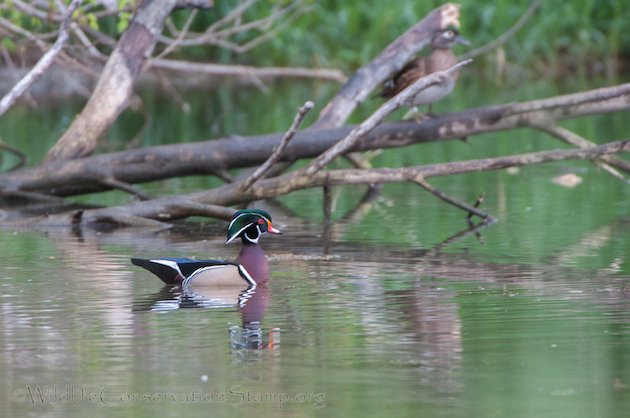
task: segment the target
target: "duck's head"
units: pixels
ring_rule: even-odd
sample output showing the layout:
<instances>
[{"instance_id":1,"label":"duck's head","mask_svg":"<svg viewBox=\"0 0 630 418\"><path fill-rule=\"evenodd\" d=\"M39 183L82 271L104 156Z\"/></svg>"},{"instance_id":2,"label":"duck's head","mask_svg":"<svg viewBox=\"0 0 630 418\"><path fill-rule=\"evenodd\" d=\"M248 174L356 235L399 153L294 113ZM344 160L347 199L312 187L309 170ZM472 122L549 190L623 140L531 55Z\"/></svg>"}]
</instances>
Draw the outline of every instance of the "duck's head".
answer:
<instances>
[{"instance_id":1,"label":"duck's head","mask_svg":"<svg viewBox=\"0 0 630 418\"><path fill-rule=\"evenodd\" d=\"M449 48L455 44L470 45L470 42L461 36L459 34L458 30L452 27L444 30L436 31L433 37L431 44L433 49L445 49Z\"/></svg>"},{"instance_id":2,"label":"duck's head","mask_svg":"<svg viewBox=\"0 0 630 418\"><path fill-rule=\"evenodd\" d=\"M263 233L282 234L279 230L273 227L271 217L268 213L262 210L254 209L247 209L238 211L234 214L233 218L228 227L226 244L228 244L240 236L244 242L256 244Z\"/></svg>"}]
</instances>

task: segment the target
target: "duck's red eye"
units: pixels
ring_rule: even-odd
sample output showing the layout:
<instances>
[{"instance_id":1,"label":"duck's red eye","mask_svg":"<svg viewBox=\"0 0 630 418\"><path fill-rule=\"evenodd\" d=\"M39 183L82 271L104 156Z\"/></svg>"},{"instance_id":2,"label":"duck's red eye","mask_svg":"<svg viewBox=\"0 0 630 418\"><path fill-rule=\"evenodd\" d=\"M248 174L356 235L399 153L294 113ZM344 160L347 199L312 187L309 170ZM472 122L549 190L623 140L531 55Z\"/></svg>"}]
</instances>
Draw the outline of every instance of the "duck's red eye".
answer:
<instances>
[{"instance_id":1,"label":"duck's red eye","mask_svg":"<svg viewBox=\"0 0 630 418\"><path fill-rule=\"evenodd\" d=\"M258 219L258 224L262 224L260 225L264 224L264 220L262 219Z\"/></svg>"}]
</instances>

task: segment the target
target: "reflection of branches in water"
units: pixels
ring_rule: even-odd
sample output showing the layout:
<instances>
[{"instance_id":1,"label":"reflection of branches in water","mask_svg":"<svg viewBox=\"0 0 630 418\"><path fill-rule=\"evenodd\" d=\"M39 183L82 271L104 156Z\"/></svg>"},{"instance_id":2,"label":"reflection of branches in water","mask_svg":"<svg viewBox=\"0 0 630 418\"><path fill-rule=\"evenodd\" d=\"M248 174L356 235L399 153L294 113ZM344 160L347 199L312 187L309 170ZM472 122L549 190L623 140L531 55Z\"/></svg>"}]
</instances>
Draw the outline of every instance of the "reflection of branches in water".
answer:
<instances>
[{"instance_id":1,"label":"reflection of branches in water","mask_svg":"<svg viewBox=\"0 0 630 418\"><path fill-rule=\"evenodd\" d=\"M1 151L5 151L17 157L18 161L15 165L3 171L8 172L16 170L22 168L26 164L27 160L27 156L23 152L16 148L10 145L5 143L4 141L0 140L0 165L2 165L4 159Z\"/></svg>"},{"instance_id":2,"label":"reflection of branches in water","mask_svg":"<svg viewBox=\"0 0 630 418\"><path fill-rule=\"evenodd\" d=\"M425 256L432 256L438 254L446 247L455 243L472 234L476 236L480 243L483 244L483 239L480 232L484 229L495 223L495 221L483 221L476 224L469 224L469 228L460 231L452 235L434 246L426 252Z\"/></svg>"},{"instance_id":3,"label":"reflection of branches in water","mask_svg":"<svg viewBox=\"0 0 630 418\"><path fill-rule=\"evenodd\" d=\"M354 207L341 217L341 222L334 223L331 216L332 212L332 202L330 186L325 184L324 188L324 211L323 234L323 246L325 255L331 254L332 250L333 235L340 236L344 233L345 226L361 221L362 218L368 214L373 207L373 203L380 194L382 185L378 184L369 186L361 198ZM472 212L469 212L466 221L469 227L454 234L436 245L427 251L427 255L432 255L440 252L443 248L456 242L473 233L482 244L483 242L480 231L495 223L496 219L491 216L476 224L471 221ZM483 193L474 203L472 207L476 209L483 201L485 196Z\"/></svg>"}]
</instances>

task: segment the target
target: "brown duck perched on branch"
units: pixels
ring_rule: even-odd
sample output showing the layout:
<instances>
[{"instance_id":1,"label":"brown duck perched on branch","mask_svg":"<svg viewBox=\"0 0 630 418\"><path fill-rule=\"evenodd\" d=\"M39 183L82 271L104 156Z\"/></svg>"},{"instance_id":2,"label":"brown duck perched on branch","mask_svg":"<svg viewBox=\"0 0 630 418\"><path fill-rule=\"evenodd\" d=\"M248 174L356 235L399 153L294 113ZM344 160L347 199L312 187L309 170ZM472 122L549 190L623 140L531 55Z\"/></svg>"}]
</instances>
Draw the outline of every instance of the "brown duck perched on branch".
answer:
<instances>
[{"instance_id":1,"label":"brown duck perched on branch","mask_svg":"<svg viewBox=\"0 0 630 418\"><path fill-rule=\"evenodd\" d=\"M450 48L455 44L470 45L469 41L459 35L456 29L451 28L435 32L431 42L431 53L426 56L418 57L411 61L390 80L385 83L380 96L388 99L395 96L419 79L437 71L442 71L457 63L457 59ZM416 106L428 104L431 114L431 104L441 100L452 92L459 74L455 70L445 81L428 87L403 104L412 108L414 112L418 112Z\"/></svg>"}]
</instances>

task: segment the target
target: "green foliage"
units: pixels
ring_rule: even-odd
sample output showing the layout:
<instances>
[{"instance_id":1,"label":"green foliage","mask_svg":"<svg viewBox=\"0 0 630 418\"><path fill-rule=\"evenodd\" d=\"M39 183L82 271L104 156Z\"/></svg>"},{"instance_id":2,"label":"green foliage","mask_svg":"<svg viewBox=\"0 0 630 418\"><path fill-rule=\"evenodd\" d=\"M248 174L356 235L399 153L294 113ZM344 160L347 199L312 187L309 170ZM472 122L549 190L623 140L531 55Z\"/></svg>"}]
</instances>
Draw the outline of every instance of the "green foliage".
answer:
<instances>
[{"instance_id":1,"label":"green foliage","mask_svg":"<svg viewBox=\"0 0 630 418\"><path fill-rule=\"evenodd\" d=\"M374 57L388 44L425 16L428 12L445 2L436 0L417 2L408 1L388 2L369 0L348 3L329 0L307 0L302 3L306 12L294 18L282 17L278 23L283 27L272 37L247 53L237 54L224 48L207 46L192 48L177 52L177 58L267 66L337 67L349 73ZM624 6L624 0L577 0L570 2L543 2L537 12L513 39L503 45L506 68L515 70L520 78L523 72L555 74L576 73L581 75L602 74L612 75L621 61L630 57L630 32L623 29L630 18L630 8ZM511 27L527 9L532 0L501 0L493 2L464 2L461 8L461 32L477 47L492 41ZM116 39L128 27L135 4L135 0L118 0L118 14L97 18L97 13L103 8L93 0L86 0L74 17L79 22ZM0 15L11 22L36 33L46 33L55 29L55 24L25 15L8 0L0 11ZM238 3L234 1L217 1L211 10L198 12L190 30L196 32L203 32L211 25L232 12ZM270 12L291 3L291 0L262 0L246 11L241 21L254 21L268 16ZM476 67L491 75L503 59L492 52L476 60ZM261 29L257 28L233 35L231 41L242 45L262 35ZM172 15L174 26L181 28L190 15L191 10L177 10ZM50 1L50 11L56 9L56 2ZM457 53L465 53L464 48L458 46ZM12 44L3 41L8 48L14 48Z\"/></svg>"},{"instance_id":2,"label":"green foliage","mask_svg":"<svg viewBox=\"0 0 630 418\"><path fill-rule=\"evenodd\" d=\"M0 40L2 47L3 47L7 49L8 51L12 52L16 50L16 46L15 42L11 39L7 37L3 37L1 41Z\"/></svg>"},{"instance_id":3,"label":"green foliage","mask_svg":"<svg viewBox=\"0 0 630 418\"><path fill-rule=\"evenodd\" d=\"M332 66L350 71L366 63L391 42L433 9L444 3L440 1L410 2L385 2L374 0L350 3L321 0L312 5L310 12L302 16L288 28L241 60L264 65ZM630 32L622 30L624 23L630 21L630 8L623 6L623 0L577 0L572 2L543 2L538 11L518 34L503 46L509 67L539 72L552 70L557 73L569 71L587 74L600 71L597 62L602 61L604 67L630 56ZM461 13L462 32L477 48L495 39L513 25L529 6L531 0L480 2L467 2L462 5ZM491 53L477 61L484 65L492 70L496 64L496 57ZM458 52L463 53L464 49L459 47Z\"/></svg>"}]
</instances>

